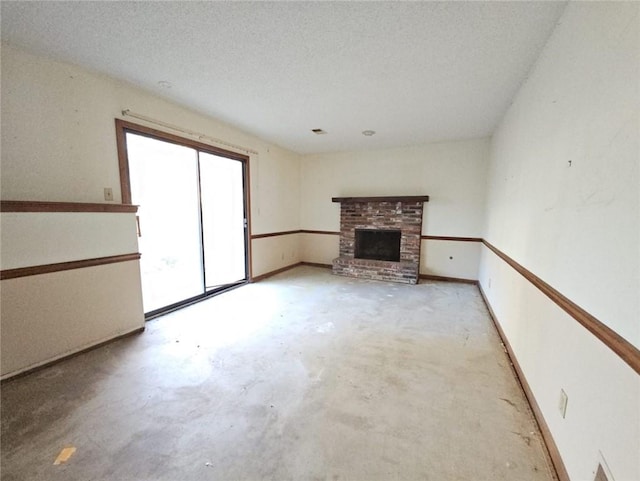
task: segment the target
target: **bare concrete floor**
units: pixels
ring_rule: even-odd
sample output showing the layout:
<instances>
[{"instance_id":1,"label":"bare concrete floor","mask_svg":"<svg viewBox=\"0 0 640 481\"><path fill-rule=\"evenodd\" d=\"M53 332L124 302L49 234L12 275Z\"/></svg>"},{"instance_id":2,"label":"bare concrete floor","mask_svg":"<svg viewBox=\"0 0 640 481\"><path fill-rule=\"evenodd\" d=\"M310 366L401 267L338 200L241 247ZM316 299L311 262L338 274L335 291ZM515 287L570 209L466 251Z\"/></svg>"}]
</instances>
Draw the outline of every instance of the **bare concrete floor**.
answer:
<instances>
[{"instance_id":1,"label":"bare concrete floor","mask_svg":"<svg viewBox=\"0 0 640 481\"><path fill-rule=\"evenodd\" d=\"M363 480L513 481L553 479L536 427L475 285L431 282L413 286L335 277L328 270L305 267L238 289L148 323L144 334L108 345L2 386L1 480L115 480ZM53 465L62 448L74 446L76 451L65 464Z\"/></svg>"}]
</instances>

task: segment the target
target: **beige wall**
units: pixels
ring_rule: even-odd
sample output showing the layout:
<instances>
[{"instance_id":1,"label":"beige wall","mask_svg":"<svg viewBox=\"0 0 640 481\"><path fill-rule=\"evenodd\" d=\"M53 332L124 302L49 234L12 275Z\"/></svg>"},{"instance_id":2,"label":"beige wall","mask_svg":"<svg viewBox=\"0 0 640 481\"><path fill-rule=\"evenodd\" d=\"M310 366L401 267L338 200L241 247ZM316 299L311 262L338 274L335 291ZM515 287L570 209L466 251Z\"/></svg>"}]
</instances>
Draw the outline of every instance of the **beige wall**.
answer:
<instances>
[{"instance_id":1,"label":"beige wall","mask_svg":"<svg viewBox=\"0 0 640 481\"><path fill-rule=\"evenodd\" d=\"M129 85L75 66L39 57L2 44L1 73L2 88L1 109L2 121L1 190L2 200L23 200L103 203L103 188L113 188L115 202L121 201L114 119L121 118L141 124L145 123L121 115L124 109L254 150L250 160L251 225L253 234L299 229L299 156L212 119ZM2 376L10 375L141 327L143 322L138 261L129 262L2 281ZM137 252L134 215L117 214L6 214L2 215L2 269L15 268ZM257 239L252 241L254 276L300 261L295 237L293 243L287 238ZM161 130L156 124L147 125Z\"/></svg>"},{"instance_id":2,"label":"beige wall","mask_svg":"<svg viewBox=\"0 0 640 481\"><path fill-rule=\"evenodd\" d=\"M640 347L640 151L638 143L639 111L640 3L580 3L570 3L526 83L522 87L492 139L485 239L631 342ZM558 446L572 481L591 480L602 454L616 480L640 480L640 377L621 359L487 249L483 248L480 275L481 283L519 361ZM561 418L558 407L561 388L569 395L566 418Z\"/></svg>"},{"instance_id":3,"label":"beige wall","mask_svg":"<svg viewBox=\"0 0 640 481\"><path fill-rule=\"evenodd\" d=\"M4 199L103 202L103 187L113 187L116 200L120 198L113 120L127 109L256 150L251 157L252 230L254 234L293 230L339 230L339 205L331 202L331 196L428 194L423 227L424 235L483 237L635 344L640 347L640 227L639 170L638 3L570 4L530 76L520 90L493 138L450 142L380 151L337 153L302 157L132 86L65 64L43 59L3 45L2 51L2 195ZM431 240L423 242L423 273L480 280L549 425L572 480L592 480L597 461L603 456L617 481L640 479L640 378L625 363L487 249L473 243ZM138 264L130 262L2 282L2 361L4 374L39 362L4 347L14 345L30 350L36 331L39 350L50 359L127 330L131 326L111 321L102 296L132 296L123 305L119 315L140 318ZM337 236L317 234L297 234L252 240L254 276L301 261L327 263L337 255ZM566 419L560 417L557 407L560 388L570 396ZM31 302L30 292L43 292L39 305ZM95 305L95 315L87 320L87 304ZM18 254L11 254L6 265L17 265ZM25 327L21 320L28 317L36 324ZM126 292L112 290L121 282ZM53 322L41 314L51 311ZM74 306L79 295L85 301Z\"/></svg>"},{"instance_id":4,"label":"beige wall","mask_svg":"<svg viewBox=\"0 0 640 481\"><path fill-rule=\"evenodd\" d=\"M296 233L287 235L255 239L252 244L254 255L253 273L254 277L273 272L284 267L294 265L300 262L302 258L300 250L300 238L301 234Z\"/></svg>"},{"instance_id":5,"label":"beige wall","mask_svg":"<svg viewBox=\"0 0 640 481\"><path fill-rule=\"evenodd\" d=\"M468 237L480 237L484 215L486 180L489 144L488 138L462 141L435 143L421 146L373 151L336 153L303 156L301 166L301 202L300 221L302 230L339 231L339 204L330 202L333 196L430 195L430 201L425 204L422 235ZM422 242L421 273L443 276L476 279L480 248L478 244L435 240ZM305 234L302 248L304 261L330 263L338 254L338 241L321 234Z\"/></svg>"},{"instance_id":6,"label":"beige wall","mask_svg":"<svg viewBox=\"0 0 640 481\"><path fill-rule=\"evenodd\" d=\"M117 263L2 280L0 296L0 338L1 377L7 377L101 342L143 328L144 322L138 260ZM70 212L2 212L0 216L1 244L2 253L1 260L3 270L62 263L138 253L134 213Z\"/></svg>"},{"instance_id":7,"label":"beige wall","mask_svg":"<svg viewBox=\"0 0 640 481\"><path fill-rule=\"evenodd\" d=\"M0 312L2 337L0 345L2 377L7 377L113 338L143 328L144 322L140 284L139 260L124 262L11 279L2 281Z\"/></svg>"},{"instance_id":8,"label":"beige wall","mask_svg":"<svg viewBox=\"0 0 640 481\"><path fill-rule=\"evenodd\" d=\"M478 270L481 248L480 242L430 240L422 240L421 253L421 264L420 273L422 274L460 279L474 280L478 280Z\"/></svg>"},{"instance_id":9,"label":"beige wall","mask_svg":"<svg viewBox=\"0 0 640 481\"><path fill-rule=\"evenodd\" d=\"M299 156L211 118L192 111L128 84L71 65L42 58L2 44L2 170L2 199L81 202L104 202L103 187L112 187L116 203L121 199L114 119L120 118L142 124L146 122L121 116L125 109L189 130L202 133L259 152L251 155L250 168L252 234L299 229ZM256 270L259 274L262 259L256 258ZM164 129L154 124L147 124L152 128ZM254 245L257 256L262 249Z\"/></svg>"},{"instance_id":10,"label":"beige wall","mask_svg":"<svg viewBox=\"0 0 640 481\"><path fill-rule=\"evenodd\" d=\"M1 247L0 268L4 270L119 255L137 253L138 249L135 214L118 213L66 212L47 213L43 212L9 213L4 211L0 216L0 243Z\"/></svg>"},{"instance_id":11,"label":"beige wall","mask_svg":"<svg viewBox=\"0 0 640 481\"><path fill-rule=\"evenodd\" d=\"M268 233L294 231L299 229L299 217L300 173L299 156L278 148L268 148L266 153L260 155L260 161L251 163L252 233L256 235ZM255 277L301 262L298 234L254 239L251 241L252 253L252 273Z\"/></svg>"}]
</instances>

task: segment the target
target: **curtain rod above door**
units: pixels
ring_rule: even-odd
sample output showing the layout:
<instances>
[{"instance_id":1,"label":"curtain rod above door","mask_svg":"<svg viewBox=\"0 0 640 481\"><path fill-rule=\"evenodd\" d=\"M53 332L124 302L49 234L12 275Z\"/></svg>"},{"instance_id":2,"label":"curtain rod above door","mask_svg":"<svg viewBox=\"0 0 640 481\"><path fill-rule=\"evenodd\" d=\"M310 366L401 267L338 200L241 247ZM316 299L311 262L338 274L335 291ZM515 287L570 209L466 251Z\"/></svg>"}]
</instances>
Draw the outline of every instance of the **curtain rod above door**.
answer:
<instances>
[{"instance_id":1,"label":"curtain rod above door","mask_svg":"<svg viewBox=\"0 0 640 481\"><path fill-rule=\"evenodd\" d=\"M133 112L129 109L125 109L121 111L123 116L131 117L169 129L196 137L200 140L204 140L246 153L251 154L259 155L258 151L225 141L214 137L177 126L143 115Z\"/></svg>"}]
</instances>

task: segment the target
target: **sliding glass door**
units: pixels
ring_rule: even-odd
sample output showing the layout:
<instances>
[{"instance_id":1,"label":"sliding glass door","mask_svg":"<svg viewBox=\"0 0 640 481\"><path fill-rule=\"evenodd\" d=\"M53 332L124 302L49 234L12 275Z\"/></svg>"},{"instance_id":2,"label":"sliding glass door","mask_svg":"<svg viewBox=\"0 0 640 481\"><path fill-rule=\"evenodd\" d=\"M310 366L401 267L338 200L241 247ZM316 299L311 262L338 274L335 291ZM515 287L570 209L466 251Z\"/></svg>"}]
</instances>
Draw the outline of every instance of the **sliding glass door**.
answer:
<instances>
[{"instance_id":1,"label":"sliding glass door","mask_svg":"<svg viewBox=\"0 0 640 481\"><path fill-rule=\"evenodd\" d=\"M245 227L243 176L243 165L237 161L201 152L199 156L202 216L205 276L205 286L207 290L215 289L225 285L235 283L246 278L245 253Z\"/></svg>"},{"instance_id":2,"label":"sliding glass door","mask_svg":"<svg viewBox=\"0 0 640 481\"><path fill-rule=\"evenodd\" d=\"M136 132L125 131L126 152L131 203L138 205L138 228L144 310L148 317L158 314L243 282L247 280L247 229L245 199L245 162L189 145L184 145Z\"/></svg>"},{"instance_id":3,"label":"sliding glass door","mask_svg":"<svg viewBox=\"0 0 640 481\"><path fill-rule=\"evenodd\" d=\"M138 205L139 247L141 254L141 277L145 312L150 312L202 294L202 279L203 275L197 175L197 153L192 149L133 134L127 134L132 203Z\"/></svg>"}]
</instances>

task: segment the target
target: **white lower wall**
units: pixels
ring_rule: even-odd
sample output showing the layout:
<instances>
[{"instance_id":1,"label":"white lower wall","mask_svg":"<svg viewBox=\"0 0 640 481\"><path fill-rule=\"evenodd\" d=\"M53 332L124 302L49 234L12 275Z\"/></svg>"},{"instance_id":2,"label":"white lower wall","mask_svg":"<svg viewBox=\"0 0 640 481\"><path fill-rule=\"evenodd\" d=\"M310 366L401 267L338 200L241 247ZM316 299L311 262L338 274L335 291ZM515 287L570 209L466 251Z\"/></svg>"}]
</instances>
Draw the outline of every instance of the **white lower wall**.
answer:
<instances>
[{"instance_id":1,"label":"white lower wall","mask_svg":"<svg viewBox=\"0 0 640 481\"><path fill-rule=\"evenodd\" d=\"M331 234L316 234L304 233L300 235L301 253L301 258L303 262L331 265L333 260L339 255L339 235Z\"/></svg>"},{"instance_id":2,"label":"white lower wall","mask_svg":"<svg viewBox=\"0 0 640 481\"><path fill-rule=\"evenodd\" d=\"M421 249L421 259L420 272L421 274L472 280L478 280L478 269L481 247L479 242L456 241L433 239L423 239Z\"/></svg>"},{"instance_id":3,"label":"white lower wall","mask_svg":"<svg viewBox=\"0 0 640 481\"><path fill-rule=\"evenodd\" d=\"M301 262L300 251L300 233L260 238L251 240L253 264L252 276L255 277L275 271L279 269Z\"/></svg>"},{"instance_id":4,"label":"white lower wall","mask_svg":"<svg viewBox=\"0 0 640 481\"><path fill-rule=\"evenodd\" d=\"M2 280L0 293L1 375L6 377L143 327L144 323L139 261L135 260ZM136 254L138 250L135 213L75 212L3 212L0 216L2 269L14 269L128 254Z\"/></svg>"},{"instance_id":5,"label":"white lower wall","mask_svg":"<svg viewBox=\"0 0 640 481\"><path fill-rule=\"evenodd\" d=\"M520 365L554 439L571 479L575 481L592 481L601 456L607 462L615 481L635 481L640 479L640 376L612 351L505 262L483 245L479 281ZM562 418L558 408L561 388L568 394L566 417Z\"/></svg>"},{"instance_id":6,"label":"white lower wall","mask_svg":"<svg viewBox=\"0 0 640 481\"><path fill-rule=\"evenodd\" d=\"M143 328L144 320L140 283L139 261L136 260L5 280L1 282L0 327L2 334L0 344L2 378L7 377L113 338Z\"/></svg>"}]
</instances>

